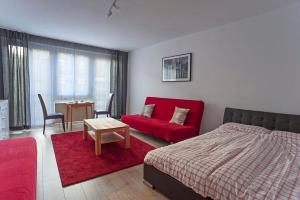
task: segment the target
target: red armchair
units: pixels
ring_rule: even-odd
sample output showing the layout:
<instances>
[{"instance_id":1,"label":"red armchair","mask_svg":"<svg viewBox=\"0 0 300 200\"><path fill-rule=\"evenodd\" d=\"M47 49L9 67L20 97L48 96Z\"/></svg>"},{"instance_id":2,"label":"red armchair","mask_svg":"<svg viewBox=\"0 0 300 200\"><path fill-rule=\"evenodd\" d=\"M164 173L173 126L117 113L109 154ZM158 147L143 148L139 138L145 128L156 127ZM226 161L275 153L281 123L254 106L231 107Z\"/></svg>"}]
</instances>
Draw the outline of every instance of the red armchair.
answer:
<instances>
[{"instance_id":1,"label":"red armchair","mask_svg":"<svg viewBox=\"0 0 300 200\"><path fill-rule=\"evenodd\" d=\"M155 106L151 118L147 118L140 115L123 115L120 120L129 125L129 126L146 134L161 138L169 142L177 142L189 138L196 136L199 134L202 117L204 109L204 102L199 100L190 100L176 99L153 97L147 97L144 105L151 104L155 104ZM169 122L174 114L175 106L190 109L188 114L184 125L170 124Z\"/></svg>"}]
</instances>

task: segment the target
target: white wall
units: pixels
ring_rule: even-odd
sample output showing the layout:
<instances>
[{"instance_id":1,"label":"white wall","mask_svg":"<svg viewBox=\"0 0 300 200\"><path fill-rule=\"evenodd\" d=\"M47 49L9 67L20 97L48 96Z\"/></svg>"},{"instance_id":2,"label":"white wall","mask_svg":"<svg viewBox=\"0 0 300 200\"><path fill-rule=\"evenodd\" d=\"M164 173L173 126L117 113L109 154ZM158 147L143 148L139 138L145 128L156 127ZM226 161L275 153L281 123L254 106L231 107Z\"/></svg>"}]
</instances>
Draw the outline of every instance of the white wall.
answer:
<instances>
[{"instance_id":1,"label":"white wall","mask_svg":"<svg viewBox=\"0 0 300 200\"><path fill-rule=\"evenodd\" d=\"M129 73L129 113L140 113L146 96L154 96L193 99L202 99L206 104L202 127L202 133L215 128L221 124L224 110L226 106L239 108L296 114L300 114L300 3L257 16L206 31L168 41L130 52ZM193 52L192 75L192 81L175 83L161 82L162 67L161 62L162 57L186 53Z\"/></svg>"}]
</instances>

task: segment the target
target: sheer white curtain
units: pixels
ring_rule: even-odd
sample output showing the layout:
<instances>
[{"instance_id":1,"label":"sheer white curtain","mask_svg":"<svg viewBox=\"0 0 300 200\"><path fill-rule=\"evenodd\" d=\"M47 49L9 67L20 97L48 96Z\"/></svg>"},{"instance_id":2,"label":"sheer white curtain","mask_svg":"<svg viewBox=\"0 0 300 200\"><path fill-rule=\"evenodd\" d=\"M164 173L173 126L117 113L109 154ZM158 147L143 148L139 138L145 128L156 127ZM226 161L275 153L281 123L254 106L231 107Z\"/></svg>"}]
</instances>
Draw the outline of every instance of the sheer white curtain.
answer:
<instances>
[{"instance_id":1,"label":"sheer white curtain","mask_svg":"<svg viewBox=\"0 0 300 200\"><path fill-rule=\"evenodd\" d=\"M98 109L104 110L106 107L109 91L110 93L110 68L111 62L110 55L108 58L108 55L105 59L101 58L96 58L94 62L94 75L93 86L94 84L93 91L93 99L95 103L95 108Z\"/></svg>"},{"instance_id":2,"label":"sheer white curtain","mask_svg":"<svg viewBox=\"0 0 300 200\"><path fill-rule=\"evenodd\" d=\"M42 94L49 113L54 111L56 100L94 100L96 109L105 109L108 95L110 91L110 78L111 56L112 55L74 49L35 43L31 42L29 45L29 63L30 73L31 95L31 101L32 125L41 125L43 122L42 110L36 94Z\"/></svg>"},{"instance_id":3,"label":"sheer white curtain","mask_svg":"<svg viewBox=\"0 0 300 200\"><path fill-rule=\"evenodd\" d=\"M53 80L53 57L52 52L50 48L40 47L37 45L35 45L35 48L29 48L29 59L30 81L30 91L31 115L32 125L39 125L43 123L43 115L40 103L38 99L37 94L41 94L42 95L48 110L48 112L54 112L54 108L53 103L55 101Z\"/></svg>"}]
</instances>

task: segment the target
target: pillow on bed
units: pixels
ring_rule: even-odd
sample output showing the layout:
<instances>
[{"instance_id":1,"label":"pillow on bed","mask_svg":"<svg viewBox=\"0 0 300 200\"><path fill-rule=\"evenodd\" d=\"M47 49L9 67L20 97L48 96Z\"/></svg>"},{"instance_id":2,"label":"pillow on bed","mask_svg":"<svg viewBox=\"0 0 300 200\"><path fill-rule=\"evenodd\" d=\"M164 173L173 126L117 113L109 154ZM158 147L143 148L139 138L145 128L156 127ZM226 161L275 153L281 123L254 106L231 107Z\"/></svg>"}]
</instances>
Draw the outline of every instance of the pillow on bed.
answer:
<instances>
[{"instance_id":1,"label":"pillow on bed","mask_svg":"<svg viewBox=\"0 0 300 200\"><path fill-rule=\"evenodd\" d=\"M295 140L299 140L300 142L300 133L297 133L285 131L280 131L274 130L276 131L272 131L271 134L273 136L281 137L287 139Z\"/></svg>"},{"instance_id":2,"label":"pillow on bed","mask_svg":"<svg viewBox=\"0 0 300 200\"><path fill-rule=\"evenodd\" d=\"M184 125L184 123L186 119L188 113L190 109L181 108L177 107L176 106L171 120L170 119L170 123L174 124L183 125Z\"/></svg>"},{"instance_id":3,"label":"pillow on bed","mask_svg":"<svg viewBox=\"0 0 300 200\"><path fill-rule=\"evenodd\" d=\"M220 126L219 128L225 131L231 131L244 132L252 134L270 134L271 132L271 130L267 129L266 128L257 126L249 125L242 124L230 122L231 123L227 123Z\"/></svg>"},{"instance_id":4,"label":"pillow on bed","mask_svg":"<svg viewBox=\"0 0 300 200\"><path fill-rule=\"evenodd\" d=\"M144 105L143 111L142 111L141 115L148 118L151 118L152 114L155 104L147 104L149 105Z\"/></svg>"}]
</instances>

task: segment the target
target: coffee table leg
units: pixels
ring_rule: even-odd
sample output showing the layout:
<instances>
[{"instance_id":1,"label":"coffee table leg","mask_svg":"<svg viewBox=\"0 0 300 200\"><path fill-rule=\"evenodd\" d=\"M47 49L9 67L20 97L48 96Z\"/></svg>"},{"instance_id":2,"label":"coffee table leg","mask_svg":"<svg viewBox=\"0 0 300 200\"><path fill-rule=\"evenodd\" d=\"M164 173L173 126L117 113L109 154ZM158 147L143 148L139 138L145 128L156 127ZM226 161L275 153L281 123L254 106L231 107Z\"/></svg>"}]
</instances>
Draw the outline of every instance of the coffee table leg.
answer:
<instances>
[{"instance_id":1,"label":"coffee table leg","mask_svg":"<svg viewBox=\"0 0 300 200\"><path fill-rule=\"evenodd\" d=\"M83 137L84 140L87 140L88 131L88 127L84 122L84 126Z\"/></svg>"},{"instance_id":2,"label":"coffee table leg","mask_svg":"<svg viewBox=\"0 0 300 200\"><path fill-rule=\"evenodd\" d=\"M130 148L130 129L128 129L130 128L126 129L125 134L125 148Z\"/></svg>"},{"instance_id":3,"label":"coffee table leg","mask_svg":"<svg viewBox=\"0 0 300 200\"><path fill-rule=\"evenodd\" d=\"M97 156L101 154L101 135L100 131L98 131L94 134L96 135L95 148L95 153Z\"/></svg>"}]
</instances>

